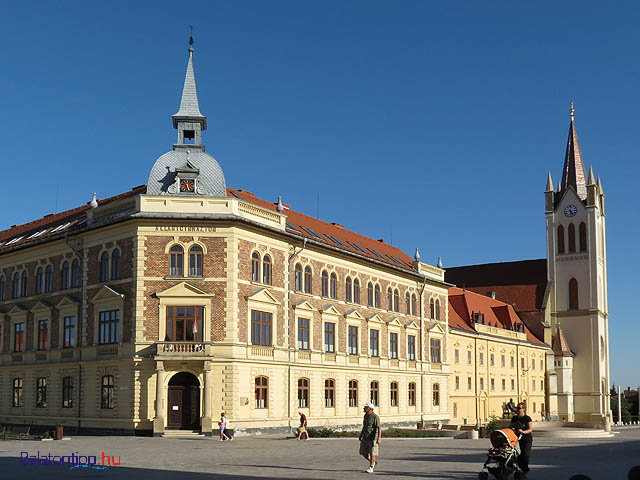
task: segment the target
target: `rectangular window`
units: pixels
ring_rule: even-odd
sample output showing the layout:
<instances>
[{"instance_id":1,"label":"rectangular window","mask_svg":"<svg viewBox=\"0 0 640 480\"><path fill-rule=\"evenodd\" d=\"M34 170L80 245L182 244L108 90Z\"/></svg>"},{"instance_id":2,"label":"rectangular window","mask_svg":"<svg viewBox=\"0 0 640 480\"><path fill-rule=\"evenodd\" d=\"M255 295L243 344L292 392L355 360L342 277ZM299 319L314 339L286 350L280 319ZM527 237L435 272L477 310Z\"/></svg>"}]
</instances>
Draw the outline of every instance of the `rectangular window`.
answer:
<instances>
[{"instance_id":1,"label":"rectangular window","mask_svg":"<svg viewBox=\"0 0 640 480\"><path fill-rule=\"evenodd\" d=\"M540 380L540 391L544 391L544 381L542 380Z\"/></svg>"},{"instance_id":2,"label":"rectangular window","mask_svg":"<svg viewBox=\"0 0 640 480\"><path fill-rule=\"evenodd\" d=\"M514 391L515 389L515 380L513 379L511 379L511 390Z\"/></svg>"},{"instance_id":3,"label":"rectangular window","mask_svg":"<svg viewBox=\"0 0 640 480\"><path fill-rule=\"evenodd\" d=\"M37 379L36 398L36 408L45 408L47 405L47 379L43 377Z\"/></svg>"},{"instance_id":4,"label":"rectangular window","mask_svg":"<svg viewBox=\"0 0 640 480\"><path fill-rule=\"evenodd\" d=\"M471 365L472 363L472 352L470 349L468 352L468 364Z\"/></svg>"},{"instance_id":5,"label":"rectangular window","mask_svg":"<svg viewBox=\"0 0 640 480\"><path fill-rule=\"evenodd\" d=\"M251 341L253 345L268 346L272 345L272 313L251 310Z\"/></svg>"},{"instance_id":6,"label":"rectangular window","mask_svg":"<svg viewBox=\"0 0 640 480\"><path fill-rule=\"evenodd\" d=\"M484 365L484 353L480 353L479 356L479 363L481 366Z\"/></svg>"},{"instance_id":7,"label":"rectangular window","mask_svg":"<svg viewBox=\"0 0 640 480\"><path fill-rule=\"evenodd\" d=\"M326 379L325 382L325 408L334 408L335 404L335 381L332 379Z\"/></svg>"},{"instance_id":8,"label":"rectangular window","mask_svg":"<svg viewBox=\"0 0 640 480\"><path fill-rule=\"evenodd\" d=\"M348 353L352 355L358 355L358 327L352 326L348 326Z\"/></svg>"},{"instance_id":9,"label":"rectangular window","mask_svg":"<svg viewBox=\"0 0 640 480\"><path fill-rule=\"evenodd\" d=\"M510 359L510 364L511 368L515 368L515 360L514 356L511 356Z\"/></svg>"},{"instance_id":10,"label":"rectangular window","mask_svg":"<svg viewBox=\"0 0 640 480\"><path fill-rule=\"evenodd\" d=\"M460 380L459 376L456 376L455 379L455 389L458 390L459 390L460 384Z\"/></svg>"},{"instance_id":11,"label":"rectangular window","mask_svg":"<svg viewBox=\"0 0 640 480\"><path fill-rule=\"evenodd\" d=\"M441 340L439 339L431 339L430 342L430 346L431 362L434 363L441 363Z\"/></svg>"},{"instance_id":12,"label":"rectangular window","mask_svg":"<svg viewBox=\"0 0 640 480\"><path fill-rule=\"evenodd\" d=\"M392 382L390 388L390 406L393 407L397 407L398 405L398 385L396 382Z\"/></svg>"},{"instance_id":13,"label":"rectangular window","mask_svg":"<svg viewBox=\"0 0 640 480\"><path fill-rule=\"evenodd\" d=\"M413 335L409 335L408 338L408 360L411 361L415 361L416 358L415 353L415 345L416 337Z\"/></svg>"},{"instance_id":14,"label":"rectangular window","mask_svg":"<svg viewBox=\"0 0 640 480\"><path fill-rule=\"evenodd\" d=\"M484 390L484 378L481 377L480 380L480 390Z\"/></svg>"},{"instance_id":15,"label":"rectangular window","mask_svg":"<svg viewBox=\"0 0 640 480\"><path fill-rule=\"evenodd\" d=\"M357 397L358 389L358 385L357 381L353 380L350 380L348 385L349 407L356 407L358 406Z\"/></svg>"},{"instance_id":16,"label":"rectangular window","mask_svg":"<svg viewBox=\"0 0 640 480\"><path fill-rule=\"evenodd\" d=\"M114 377L111 375L106 375L102 377L101 405L101 409L114 409Z\"/></svg>"},{"instance_id":17,"label":"rectangular window","mask_svg":"<svg viewBox=\"0 0 640 480\"><path fill-rule=\"evenodd\" d=\"M472 378L470 377L468 377L468 390L471 391L472 389Z\"/></svg>"},{"instance_id":18,"label":"rectangular window","mask_svg":"<svg viewBox=\"0 0 640 480\"><path fill-rule=\"evenodd\" d=\"M38 350L43 350L47 349L48 339L48 320L39 320L38 323Z\"/></svg>"},{"instance_id":19,"label":"rectangular window","mask_svg":"<svg viewBox=\"0 0 640 480\"><path fill-rule=\"evenodd\" d=\"M23 407L23 379L19 378L15 378L13 382L13 407Z\"/></svg>"},{"instance_id":20,"label":"rectangular window","mask_svg":"<svg viewBox=\"0 0 640 480\"><path fill-rule=\"evenodd\" d=\"M535 359L532 359L532 363L531 361L532 367L531 365L532 370L535 370L535 364L536 366Z\"/></svg>"},{"instance_id":21,"label":"rectangular window","mask_svg":"<svg viewBox=\"0 0 640 480\"><path fill-rule=\"evenodd\" d=\"M398 334L396 333L390 333L390 358L393 359L397 359L398 357Z\"/></svg>"},{"instance_id":22,"label":"rectangular window","mask_svg":"<svg viewBox=\"0 0 640 480\"><path fill-rule=\"evenodd\" d=\"M309 320L304 318L298 318L298 349L303 350L309 350L309 336L310 332L309 325Z\"/></svg>"},{"instance_id":23,"label":"rectangular window","mask_svg":"<svg viewBox=\"0 0 640 480\"><path fill-rule=\"evenodd\" d=\"M494 355L492 352L490 355L490 366L494 366Z\"/></svg>"},{"instance_id":24,"label":"rectangular window","mask_svg":"<svg viewBox=\"0 0 640 480\"><path fill-rule=\"evenodd\" d=\"M377 330L371 330L370 333L370 355L373 357L378 357L379 355L379 331Z\"/></svg>"},{"instance_id":25,"label":"rectangular window","mask_svg":"<svg viewBox=\"0 0 640 480\"><path fill-rule=\"evenodd\" d=\"M268 390L268 378L263 376L258 376L255 380L255 409L263 409L267 408Z\"/></svg>"},{"instance_id":26,"label":"rectangular window","mask_svg":"<svg viewBox=\"0 0 640 480\"><path fill-rule=\"evenodd\" d=\"M409 382L408 393L408 402L409 406L415 406L416 404L416 384L412 382L410 384Z\"/></svg>"},{"instance_id":27,"label":"rectangular window","mask_svg":"<svg viewBox=\"0 0 640 480\"><path fill-rule=\"evenodd\" d=\"M68 376L63 378L62 401L62 408L73 408L73 378Z\"/></svg>"},{"instance_id":28,"label":"rectangular window","mask_svg":"<svg viewBox=\"0 0 640 480\"><path fill-rule=\"evenodd\" d=\"M118 342L119 324L119 310L112 310L108 311L103 311L99 312L99 344L110 344Z\"/></svg>"},{"instance_id":29,"label":"rectangular window","mask_svg":"<svg viewBox=\"0 0 640 480\"><path fill-rule=\"evenodd\" d=\"M460 353L458 349L455 349L455 363L458 364L459 364L460 360Z\"/></svg>"},{"instance_id":30,"label":"rectangular window","mask_svg":"<svg viewBox=\"0 0 640 480\"><path fill-rule=\"evenodd\" d=\"M523 357L521 357L521 369L525 370L525 358Z\"/></svg>"},{"instance_id":31,"label":"rectangular window","mask_svg":"<svg viewBox=\"0 0 640 480\"><path fill-rule=\"evenodd\" d=\"M543 371L544 369L543 364L543 360L541 360L539 361L540 365L540 370Z\"/></svg>"},{"instance_id":32,"label":"rectangular window","mask_svg":"<svg viewBox=\"0 0 640 480\"><path fill-rule=\"evenodd\" d=\"M501 367L505 367L506 363L505 365L505 355L501 355Z\"/></svg>"},{"instance_id":33,"label":"rectangular window","mask_svg":"<svg viewBox=\"0 0 640 480\"><path fill-rule=\"evenodd\" d=\"M309 408L309 379L303 378L298 380L298 408Z\"/></svg>"},{"instance_id":34,"label":"rectangular window","mask_svg":"<svg viewBox=\"0 0 640 480\"><path fill-rule=\"evenodd\" d=\"M335 353L335 323L326 322L324 330L324 336L325 352L330 353Z\"/></svg>"},{"instance_id":35,"label":"rectangular window","mask_svg":"<svg viewBox=\"0 0 640 480\"><path fill-rule=\"evenodd\" d=\"M203 325L204 307L189 306L183 307L171 306L167 307L166 324L166 330L165 341L202 341L203 335Z\"/></svg>"},{"instance_id":36,"label":"rectangular window","mask_svg":"<svg viewBox=\"0 0 640 480\"><path fill-rule=\"evenodd\" d=\"M495 389L495 383L494 378L491 378L490 381L490 387L491 391L494 391Z\"/></svg>"},{"instance_id":37,"label":"rectangular window","mask_svg":"<svg viewBox=\"0 0 640 480\"><path fill-rule=\"evenodd\" d=\"M63 348L71 348L75 346L75 316L65 316L64 319L63 345Z\"/></svg>"},{"instance_id":38,"label":"rectangular window","mask_svg":"<svg viewBox=\"0 0 640 480\"><path fill-rule=\"evenodd\" d=\"M24 323L16 323L14 326L14 352L20 352L24 351Z\"/></svg>"},{"instance_id":39,"label":"rectangular window","mask_svg":"<svg viewBox=\"0 0 640 480\"><path fill-rule=\"evenodd\" d=\"M505 391L506 389L506 380L504 379L501 380L502 391Z\"/></svg>"}]
</instances>

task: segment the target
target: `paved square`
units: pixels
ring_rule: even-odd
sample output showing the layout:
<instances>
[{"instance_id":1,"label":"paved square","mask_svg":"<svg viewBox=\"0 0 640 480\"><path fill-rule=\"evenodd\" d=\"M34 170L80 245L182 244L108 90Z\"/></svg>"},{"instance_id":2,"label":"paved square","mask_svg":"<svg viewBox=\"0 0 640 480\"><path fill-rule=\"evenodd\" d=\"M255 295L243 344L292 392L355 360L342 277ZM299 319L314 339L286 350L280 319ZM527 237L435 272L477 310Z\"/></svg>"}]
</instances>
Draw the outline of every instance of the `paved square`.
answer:
<instances>
[{"instance_id":1,"label":"paved square","mask_svg":"<svg viewBox=\"0 0 640 480\"><path fill-rule=\"evenodd\" d=\"M242 479L287 478L310 479L354 479L372 477L363 472L367 463L357 455L358 443L356 439L314 439L303 441L270 436L266 437L237 438L231 443L208 439L120 437L73 437L70 441L42 442L16 441L0 441L0 478L13 479L111 478L116 479ZM567 479L575 473L586 473L594 480L626 479L626 473L632 465L640 464L640 429L626 429L611 439L591 440L534 439L531 480ZM486 455L489 440L417 439L383 439L379 466L374 475L387 479L475 479ZM42 455L96 455L101 462L103 454L120 458L120 466L103 469L20 464L21 451L35 456L38 452Z\"/></svg>"}]
</instances>

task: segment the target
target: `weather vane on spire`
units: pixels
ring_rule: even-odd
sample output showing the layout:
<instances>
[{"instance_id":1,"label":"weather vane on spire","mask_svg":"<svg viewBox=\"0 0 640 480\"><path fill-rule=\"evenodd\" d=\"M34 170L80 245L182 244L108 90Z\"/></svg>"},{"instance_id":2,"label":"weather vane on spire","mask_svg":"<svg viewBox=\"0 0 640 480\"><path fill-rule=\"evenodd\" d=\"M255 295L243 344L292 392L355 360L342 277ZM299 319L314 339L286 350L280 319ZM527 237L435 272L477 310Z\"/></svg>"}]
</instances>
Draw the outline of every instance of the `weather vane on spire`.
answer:
<instances>
[{"instance_id":1,"label":"weather vane on spire","mask_svg":"<svg viewBox=\"0 0 640 480\"><path fill-rule=\"evenodd\" d=\"M574 111L575 113L574 107L574 103L572 100L570 103L570 114L572 121L574 117Z\"/></svg>"},{"instance_id":2,"label":"weather vane on spire","mask_svg":"<svg viewBox=\"0 0 640 480\"><path fill-rule=\"evenodd\" d=\"M189 25L190 30L189 49L190 52L193 52L193 42L194 44L193 35L194 25Z\"/></svg>"}]
</instances>

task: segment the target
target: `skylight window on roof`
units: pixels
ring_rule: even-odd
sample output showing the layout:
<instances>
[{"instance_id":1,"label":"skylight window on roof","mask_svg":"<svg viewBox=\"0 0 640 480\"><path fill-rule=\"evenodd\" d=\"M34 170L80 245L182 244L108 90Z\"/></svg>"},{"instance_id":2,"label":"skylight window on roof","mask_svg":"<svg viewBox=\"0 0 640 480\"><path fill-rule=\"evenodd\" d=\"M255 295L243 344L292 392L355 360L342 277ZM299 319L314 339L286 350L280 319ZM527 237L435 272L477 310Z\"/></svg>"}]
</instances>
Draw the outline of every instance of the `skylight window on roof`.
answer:
<instances>
[{"instance_id":1,"label":"skylight window on roof","mask_svg":"<svg viewBox=\"0 0 640 480\"><path fill-rule=\"evenodd\" d=\"M83 224L87 223L87 218L83 218L83 219L79 221L76 225L76 226L85 225Z\"/></svg>"},{"instance_id":2,"label":"skylight window on roof","mask_svg":"<svg viewBox=\"0 0 640 480\"><path fill-rule=\"evenodd\" d=\"M356 244L352 242L348 241L347 243L357 250L365 254L367 253L363 248Z\"/></svg>"},{"instance_id":3,"label":"skylight window on roof","mask_svg":"<svg viewBox=\"0 0 640 480\"><path fill-rule=\"evenodd\" d=\"M303 226L300 226L302 229L311 235L321 240L325 240L320 235L311 229Z\"/></svg>"},{"instance_id":4,"label":"skylight window on roof","mask_svg":"<svg viewBox=\"0 0 640 480\"><path fill-rule=\"evenodd\" d=\"M341 246L346 247L346 245L339 239L334 236L327 234L325 234L327 237L335 243Z\"/></svg>"},{"instance_id":5,"label":"skylight window on roof","mask_svg":"<svg viewBox=\"0 0 640 480\"><path fill-rule=\"evenodd\" d=\"M286 228L294 231L298 233L302 233L296 227L288 222L286 222Z\"/></svg>"},{"instance_id":6,"label":"skylight window on roof","mask_svg":"<svg viewBox=\"0 0 640 480\"><path fill-rule=\"evenodd\" d=\"M62 224L52 230L51 233L55 232L60 231L68 227L73 222L68 222L64 224Z\"/></svg>"},{"instance_id":7,"label":"skylight window on roof","mask_svg":"<svg viewBox=\"0 0 640 480\"><path fill-rule=\"evenodd\" d=\"M383 255L376 251L370 248L368 248L369 251L374 254L378 257L386 261L387 260Z\"/></svg>"},{"instance_id":8,"label":"skylight window on roof","mask_svg":"<svg viewBox=\"0 0 640 480\"><path fill-rule=\"evenodd\" d=\"M396 263L404 266L404 263L393 256L391 255L387 255L388 257Z\"/></svg>"},{"instance_id":9,"label":"skylight window on roof","mask_svg":"<svg viewBox=\"0 0 640 480\"><path fill-rule=\"evenodd\" d=\"M10 245L16 243L25 237L23 236L19 236L21 237L17 237L7 242L6 245Z\"/></svg>"},{"instance_id":10,"label":"skylight window on roof","mask_svg":"<svg viewBox=\"0 0 640 480\"><path fill-rule=\"evenodd\" d=\"M37 237L41 235L49 230L47 227L46 229L38 231L34 233L28 237L26 238L28 239L32 239Z\"/></svg>"},{"instance_id":11,"label":"skylight window on roof","mask_svg":"<svg viewBox=\"0 0 640 480\"><path fill-rule=\"evenodd\" d=\"M239 199L244 200L241 196L236 193L232 191L231 194L235 197Z\"/></svg>"}]
</instances>

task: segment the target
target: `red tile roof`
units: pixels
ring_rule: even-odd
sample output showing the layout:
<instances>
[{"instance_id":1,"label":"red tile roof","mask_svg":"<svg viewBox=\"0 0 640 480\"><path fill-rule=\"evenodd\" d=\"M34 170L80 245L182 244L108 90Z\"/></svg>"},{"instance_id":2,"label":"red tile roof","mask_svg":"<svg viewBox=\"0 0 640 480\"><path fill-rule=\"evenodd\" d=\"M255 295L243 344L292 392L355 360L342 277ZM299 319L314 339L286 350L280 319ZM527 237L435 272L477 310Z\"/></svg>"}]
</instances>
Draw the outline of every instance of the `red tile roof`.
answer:
<instances>
[{"instance_id":1,"label":"red tile roof","mask_svg":"<svg viewBox=\"0 0 640 480\"><path fill-rule=\"evenodd\" d=\"M512 306L483 295L456 287L450 287L448 296L449 302L449 326L468 331L475 331L475 323L473 319L473 314L478 313L483 315L485 325L511 330L515 330L515 324L522 324L526 337L529 342L541 345L546 345L537 338L521 320Z\"/></svg>"},{"instance_id":2,"label":"red tile roof","mask_svg":"<svg viewBox=\"0 0 640 480\"><path fill-rule=\"evenodd\" d=\"M338 224L329 223L292 210L285 205L285 213L287 217L287 232L341 250L353 253L403 269L413 271L412 263L413 259L400 249L380 241L372 239L348 230ZM89 204L87 204L76 208L55 214L51 214L23 225L17 225L0 232L0 253L18 247L27 246L45 239L56 238L64 233L77 231L85 225ZM273 210L277 210L277 205L259 198L247 191L227 188L228 195L236 197L253 204ZM98 201L100 206L113 201L145 193L146 184L119 195Z\"/></svg>"},{"instance_id":3,"label":"red tile roof","mask_svg":"<svg viewBox=\"0 0 640 480\"><path fill-rule=\"evenodd\" d=\"M571 350L569 346L568 342L562 330L558 327L557 333L554 337L552 344L552 350L556 356L570 357L574 357L575 355Z\"/></svg>"},{"instance_id":4,"label":"red tile roof","mask_svg":"<svg viewBox=\"0 0 640 480\"><path fill-rule=\"evenodd\" d=\"M497 299L508 304L513 305L518 312L544 309L544 296L547 285L547 272L546 259L495 263L447 268L445 272L445 281L467 289L483 295L489 292L495 292Z\"/></svg>"},{"instance_id":5,"label":"red tile roof","mask_svg":"<svg viewBox=\"0 0 640 480\"><path fill-rule=\"evenodd\" d=\"M43 241L45 239L58 238L64 234L73 232L82 229L85 224L87 216L87 211L91 208L88 204L69 210L58 213L47 215L37 220L21 225L15 225L8 229L0 232L0 253L11 250L18 247L22 247ZM104 205L114 201L133 196L146 192L146 185L141 185L121 194L97 201L99 205Z\"/></svg>"}]
</instances>

